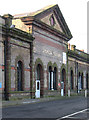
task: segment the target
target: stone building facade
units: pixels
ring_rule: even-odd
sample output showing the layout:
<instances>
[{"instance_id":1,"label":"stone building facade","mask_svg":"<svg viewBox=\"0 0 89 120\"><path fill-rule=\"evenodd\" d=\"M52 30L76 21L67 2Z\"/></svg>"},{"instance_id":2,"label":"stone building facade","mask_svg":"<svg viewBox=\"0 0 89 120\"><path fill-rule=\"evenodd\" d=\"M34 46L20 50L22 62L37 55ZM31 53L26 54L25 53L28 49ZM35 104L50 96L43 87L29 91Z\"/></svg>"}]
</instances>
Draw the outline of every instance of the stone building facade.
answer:
<instances>
[{"instance_id":1,"label":"stone building facade","mask_svg":"<svg viewBox=\"0 0 89 120\"><path fill-rule=\"evenodd\" d=\"M31 69L29 65L31 64L31 57L32 55L31 50L30 50L32 45L33 39L32 35L28 34L28 33L16 28L15 29L13 25L12 27L12 18L14 18L10 15L4 15L2 18L1 16L2 26L0 26L2 29L0 39L0 57L0 67L1 73L0 71L0 76L2 76L2 77L0 82L2 91L3 99L4 97L7 101L9 98L10 97L15 95L19 96L18 92L15 93L15 91L23 91L29 90L30 92L30 82L31 76L30 69ZM21 76L21 78L18 77ZM26 94L29 95L29 93ZM23 93L24 96L24 91ZM22 68L22 72L21 70Z\"/></svg>"},{"instance_id":2,"label":"stone building facade","mask_svg":"<svg viewBox=\"0 0 89 120\"><path fill-rule=\"evenodd\" d=\"M89 89L89 70L88 72L89 64L89 55L83 52L76 49L75 46L72 46L72 50L69 49L68 41L72 38L71 32L70 31L60 10L58 6L59 5L53 5L44 8L36 12L16 15L12 17L11 15L5 15L1 18L4 22L4 24L2 24L2 38L0 41L2 51L0 55L3 57L1 58L0 59L0 70L2 71L2 75L1 88L2 89L4 98L8 100L9 99L14 97L18 98L19 97L29 97L33 98L34 97L38 98L46 96L54 96L59 95L63 96L68 94L68 90L70 90L71 94L76 93L78 93L77 94L86 89Z\"/></svg>"},{"instance_id":3,"label":"stone building facade","mask_svg":"<svg viewBox=\"0 0 89 120\"><path fill-rule=\"evenodd\" d=\"M71 51L69 46L68 53L68 79L69 85L71 92L73 92L77 90L77 93L82 92L84 93L84 91L89 89L89 61L88 63L89 59L89 55L85 53L83 52L85 51L81 51L77 49L76 50L76 46L72 45L72 47Z\"/></svg>"}]
</instances>

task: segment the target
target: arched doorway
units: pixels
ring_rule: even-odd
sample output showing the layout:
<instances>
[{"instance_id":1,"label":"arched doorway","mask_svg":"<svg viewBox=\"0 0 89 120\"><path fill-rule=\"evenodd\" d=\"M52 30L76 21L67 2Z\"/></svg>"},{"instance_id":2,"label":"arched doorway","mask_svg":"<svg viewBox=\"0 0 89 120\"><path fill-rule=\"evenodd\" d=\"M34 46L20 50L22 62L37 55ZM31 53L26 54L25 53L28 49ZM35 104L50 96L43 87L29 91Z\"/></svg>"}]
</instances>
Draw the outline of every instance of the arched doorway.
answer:
<instances>
[{"instance_id":1,"label":"arched doorway","mask_svg":"<svg viewBox=\"0 0 89 120\"><path fill-rule=\"evenodd\" d=\"M73 78L73 71L72 69L70 74L71 76L70 77L71 89L72 91L73 89L74 84L73 81L74 83Z\"/></svg>"},{"instance_id":2,"label":"arched doorway","mask_svg":"<svg viewBox=\"0 0 89 120\"><path fill-rule=\"evenodd\" d=\"M88 72L86 75L86 89L88 89Z\"/></svg>"},{"instance_id":3,"label":"arched doorway","mask_svg":"<svg viewBox=\"0 0 89 120\"><path fill-rule=\"evenodd\" d=\"M53 89L56 90L57 90L57 68L55 66L53 76Z\"/></svg>"},{"instance_id":4,"label":"arched doorway","mask_svg":"<svg viewBox=\"0 0 89 120\"><path fill-rule=\"evenodd\" d=\"M64 91L64 95L66 95L66 72L64 68L62 70L62 79L63 85L62 86L64 90L62 91Z\"/></svg>"},{"instance_id":5,"label":"arched doorway","mask_svg":"<svg viewBox=\"0 0 89 120\"><path fill-rule=\"evenodd\" d=\"M43 97L44 84L43 75L43 69L41 65L39 63L36 68L36 89L37 87L36 91L36 93L38 89L39 91L38 95L39 94L41 95L38 97ZM36 97L37 97L37 96L36 95Z\"/></svg>"},{"instance_id":6,"label":"arched doorway","mask_svg":"<svg viewBox=\"0 0 89 120\"><path fill-rule=\"evenodd\" d=\"M23 65L21 61L18 61L17 66L17 91L23 91Z\"/></svg>"}]
</instances>

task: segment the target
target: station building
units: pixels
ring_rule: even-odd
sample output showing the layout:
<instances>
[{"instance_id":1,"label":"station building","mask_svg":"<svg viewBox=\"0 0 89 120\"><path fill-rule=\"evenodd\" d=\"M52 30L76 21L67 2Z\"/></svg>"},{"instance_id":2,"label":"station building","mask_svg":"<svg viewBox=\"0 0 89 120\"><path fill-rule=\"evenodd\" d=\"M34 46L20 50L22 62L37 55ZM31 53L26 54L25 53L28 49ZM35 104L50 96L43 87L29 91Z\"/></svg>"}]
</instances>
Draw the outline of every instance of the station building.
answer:
<instances>
[{"instance_id":1,"label":"station building","mask_svg":"<svg viewBox=\"0 0 89 120\"><path fill-rule=\"evenodd\" d=\"M35 12L31 13L20 14L12 16L8 14L0 17L0 18L2 22L1 27L0 52L0 71L1 81L0 86L2 91L2 95L7 101L11 98L27 98L25 97L38 98L48 96L64 96L68 95L68 91L70 91L70 95L75 94L83 94L85 90L89 90L89 54L88 54L83 51L76 49L76 47L77 46L68 44L68 41L72 39L72 35L64 18L58 5L52 5L44 8Z\"/></svg>"}]
</instances>

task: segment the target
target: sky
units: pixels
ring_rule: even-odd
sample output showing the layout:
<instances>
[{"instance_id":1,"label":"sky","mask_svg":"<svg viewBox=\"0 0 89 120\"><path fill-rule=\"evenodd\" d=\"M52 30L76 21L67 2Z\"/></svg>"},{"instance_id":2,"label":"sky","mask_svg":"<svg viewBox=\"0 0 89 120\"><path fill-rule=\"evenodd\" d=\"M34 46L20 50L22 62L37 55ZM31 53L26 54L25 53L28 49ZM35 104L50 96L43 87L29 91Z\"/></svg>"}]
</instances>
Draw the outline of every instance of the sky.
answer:
<instances>
[{"instance_id":1,"label":"sky","mask_svg":"<svg viewBox=\"0 0 89 120\"><path fill-rule=\"evenodd\" d=\"M46 6L53 4L58 4L59 7L62 13L69 28L71 32L73 37L70 41L70 44L72 44L76 45L76 48L82 50L83 48L86 53L87 51L87 4L88 0L2 0L0 3L0 15L6 14L8 13L13 15L16 14L32 12L40 9Z\"/></svg>"}]
</instances>

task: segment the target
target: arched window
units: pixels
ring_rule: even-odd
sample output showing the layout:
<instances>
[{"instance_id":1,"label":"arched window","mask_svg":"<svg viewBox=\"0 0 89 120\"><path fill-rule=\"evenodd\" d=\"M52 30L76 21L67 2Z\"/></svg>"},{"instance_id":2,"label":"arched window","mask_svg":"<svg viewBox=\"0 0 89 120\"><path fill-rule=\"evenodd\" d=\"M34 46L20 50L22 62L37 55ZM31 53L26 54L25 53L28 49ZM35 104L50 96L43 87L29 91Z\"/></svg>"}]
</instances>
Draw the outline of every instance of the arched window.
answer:
<instances>
[{"instance_id":1,"label":"arched window","mask_svg":"<svg viewBox=\"0 0 89 120\"><path fill-rule=\"evenodd\" d=\"M65 82L65 69L63 67L62 72L62 81Z\"/></svg>"},{"instance_id":2,"label":"arched window","mask_svg":"<svg viewBox=\"0 0 89 120\"><path fill-rule=\"evenodd\" d=\"M81 76L79 71L78 78L78 93L81 88Z\"/></svg>"},{"instance_id":3,"label":"arched window","mask_svg":"<svg viewBox=\"0 0 89 120\"><path fill-rule=\"evenodd\" d=\"M56 90L57 88L57 84L56 86L57 82L56 84L57 78L57 68L55 66L53 76L54 77L53 80L53 89Z\"/></svg>"},{"instance_id":4,"label":"arched window","mask_svg":"<svg viewBox=\"0 0 89 120\"><path fill-rule=\"evenodd\" d=\"M41 80L41 65L39 63L37 66L37 80Z\"/></svg>"},{"instance_id":5,"label":"arched window","mask_svg":"<svg viewBox=\"0 0 89 120\"><path fill-rule=\"evenodd\" d=\"M19 91L23 91L23 84L22 75L23 67L21 66L23 66L21 61L18 61L17 66L17 90Z\"/></svg>"},{"instance_id":6,"label":"arched window","mask_svg":"<svg viewBox=\"0 0 89 120\"><path fill-rule=\"evenodd\" d=\"M88 89L88 72L86 75L86 89Z\"/></svg>"},{"instance_id":7,"label":"arched window","mask_svg":"<svg viewBox=\"0 0 89 120\"><path fill-rule=\"evenodd\" d=\"M52 88L52 68L53 67L49 66L49 90L53 89Z\"/></svg>"},{"instance_id":8,"label":"arched window","mask_svg":"<svg viewBox=\"0 0 89 120\"><path fill-rule=\"evenodd\" d=\"M73 70L71 70L71 74L69 75L71 75L70 79L71 77L71 82L70 80L71 84L71 89L73 89Z\"/></svg>"},{"instance_id":9,"label":"arched window","mask_svg":"<svg viewBox=\"0 0 89 120\"><path fill-rule=\"evenodd\" d=\"M82 72L81 79L81 89L83 89L83 74Z\"/></svg>"}]
</instances>

